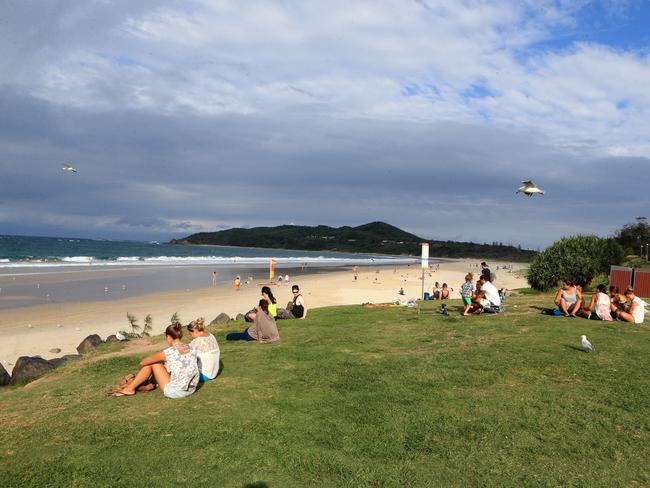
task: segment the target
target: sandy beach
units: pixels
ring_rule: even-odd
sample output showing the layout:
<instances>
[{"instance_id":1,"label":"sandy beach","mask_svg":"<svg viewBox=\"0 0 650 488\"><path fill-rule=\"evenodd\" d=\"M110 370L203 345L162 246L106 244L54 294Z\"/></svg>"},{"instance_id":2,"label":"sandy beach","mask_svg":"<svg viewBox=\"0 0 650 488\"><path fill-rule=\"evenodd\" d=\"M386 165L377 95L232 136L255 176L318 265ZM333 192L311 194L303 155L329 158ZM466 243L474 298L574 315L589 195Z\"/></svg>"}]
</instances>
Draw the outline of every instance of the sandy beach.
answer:
<instances>
[{"instance_id":1,"label":"sandy beach","mask_svg":"<svg viewBox=\"0 0 650 488\"><path fill-rule=\"evenodd\" d=\"M120 330L129 330L126 312L136 315L141 325L147 313L153 316L153 334L159 334L168 324L170 318L176 311L184 324L197 317L204 317L208 323L223 311L231 316L248 311L260 299L260 285L253 281L237 292L232 285L221 284L215 287L152 294L130 298L98 302L51 304L3 310L0 316L0 328L4 339L0 345L0 362L10 373L17 357L39 355L47 359L67 354L75 354L77 345L89 334L99 334L103 339ZM421 268L417 265L390 267L361 267L356 283L350 270L302 275L290 284L299 283L309 309L335 305L390 302L398 299L419 298L421 293ZM425 274L425 291L430 290L435 282L446 282L453 289L452 298L459 298L459 287L468 271L480 275L476 260L446 260ZM527 286L527 282L516 273L501 269L508 263L489 263L494 271L498 265L496 287L512 289ZM274 293L280 306L284 306L291 298L290 285L273 286ZM521 268L522 264L512 264L513 272ZM62 349L58 354L48 352L54 348ZM400 288L404 288L405 296L397 294Z\"/></svg>"}]
</instances>

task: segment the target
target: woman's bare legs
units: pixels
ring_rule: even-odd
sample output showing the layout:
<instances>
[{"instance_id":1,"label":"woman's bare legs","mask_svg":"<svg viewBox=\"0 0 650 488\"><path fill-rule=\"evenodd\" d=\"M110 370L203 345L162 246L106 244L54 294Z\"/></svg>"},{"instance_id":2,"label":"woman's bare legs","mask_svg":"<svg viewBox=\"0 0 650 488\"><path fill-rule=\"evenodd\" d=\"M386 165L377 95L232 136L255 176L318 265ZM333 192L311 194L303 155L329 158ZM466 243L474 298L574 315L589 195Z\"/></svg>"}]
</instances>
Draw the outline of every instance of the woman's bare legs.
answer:
<instances>
[{"instance_id":1,"label":"woman's bare legs","mask_svg":"<svg viewBox=\"0 0 650 488\"><path fill-rule=\"evenodd\" d=\"M562 313L562 315L567 316L569 315L568 306L567 302L562 297L560 300L556 302L556 304Z\"/></svg>"},{"instance_id":2,"label":"woman's bare legs","mask_svg":"<svg viewBox=\"0 0 650 488\"><path fill-rule=\"evenodd\" d=\"M582 300L578 300L574 303L576 304L570 309L570 315L574 317L576 317L576 314L580 309L583 304L583 302Z\"/></svg>"},{"instance_id":3,"label":"woman's bare legs","mask_svg":"<svg viewBox=\"0 0 650 488\"><path fill-rule=\"evenodd\" d=\"M615 315L618 320L620 320L631 323L635 323L634 316L631 314L627 312L620 310Z\"/></svg>"},{"instance_id":4,"label":"woman's bare legs","mask_svg":"<svg viewBox=\"0 0 650 488\"><path fill-rule=\"evenodd\" d=\"M138 387L153 377L160 388L164 390L164 387L170 382L170 375L165 368L163 364L159 363L142 367L134 379L125 387L118 392L128 395L133 395Z\"/></svg>"}]
</instances>

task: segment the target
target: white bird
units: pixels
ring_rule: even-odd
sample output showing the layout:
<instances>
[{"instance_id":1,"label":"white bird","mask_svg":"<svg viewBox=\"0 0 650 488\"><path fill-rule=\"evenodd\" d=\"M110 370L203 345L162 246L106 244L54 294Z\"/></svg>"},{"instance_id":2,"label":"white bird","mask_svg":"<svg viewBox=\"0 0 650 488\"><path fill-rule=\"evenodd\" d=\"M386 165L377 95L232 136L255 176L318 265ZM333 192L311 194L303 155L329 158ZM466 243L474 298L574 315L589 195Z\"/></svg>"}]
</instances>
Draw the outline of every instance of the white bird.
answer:
<instances>
[{"instance_id":1,"label":"white bird","mask_svg":"<svg viewBox=\"0 0 650 488\"><path fill-rule=\"evenodd\" d=\"M123 341L127 339L128 338L119 332L118 331L115 335L116 337L119 341Z\"/></svg>"},{"instance_id":2,"label":"white bird","mask_svg":"<svg viewBox=\"0 0 650 488\"><path fill-rule=\"evenodd\" d=\"M77 173L77 169L71 165L67 163L64 163L62 167L62 170Z\"/></svg>"},{"instance_id":3,"label":"white bird","mask_svg":"<svg viewBox=\"0 0 650 488\"><path fill-rule=\"evenodd\" d=\"M525 180L527 181L522 181L523 186L520 187L515 193L523 193L530 197L534 194L540 194L544 196L545 192L539 188L530 180Z\"/></svg>"},{"instance_id":4,"label":"white bird","mask_svg":"<svg viewBox=\"0 0 650 488\"><path fill-rule=\"evenodd\" d=\"M581 343L582 347L585 352L590 352L595 350L594 346L591 343L586 337L587 336L583 335L581 337Z\"/></svg>"}]
</instances>

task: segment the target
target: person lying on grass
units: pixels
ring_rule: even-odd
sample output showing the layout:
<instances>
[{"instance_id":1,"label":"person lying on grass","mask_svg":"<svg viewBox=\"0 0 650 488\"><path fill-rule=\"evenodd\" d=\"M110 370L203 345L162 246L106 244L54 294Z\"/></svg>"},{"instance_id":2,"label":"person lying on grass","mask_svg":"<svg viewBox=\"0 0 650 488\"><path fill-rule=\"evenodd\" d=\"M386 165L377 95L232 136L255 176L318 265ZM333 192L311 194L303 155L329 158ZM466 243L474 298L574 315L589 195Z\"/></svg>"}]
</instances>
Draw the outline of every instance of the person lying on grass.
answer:
<instances>
[{"instance_id":1,"label":"person lying on grass","mask_svg":"<svg viewBox=\"0 0 650 488\"><path fill-rule=\"evenodd\" d=\"M204 319L200 318L191 322L187 327L189 333L192 338L190 345L195 347L197 351L197 357L200 374L200 381L204 382L213 379L217 376L219 370L220 352L219 345L214 335L206 331L204 327Z\"/></svg>"},{"instance_id":2,"label":"person lying on grass","mask_svg":"<svg viewBox=\"0 0 650 488\"><path fill-rule=\"evenodd\" d=\"M586 318L593 320L611 321L612 319L610 311L610 297L605 292L607 287L603 284L597 285L597 291L593 295L588 306L580 310L578 314Z\"/></svg>"},{"instance_id":3,"label":"person lying on grass","mask_svg":"<svg viewBox=\"0 0 650 488\"><path fill-rule=\"evenodd\" d=\"M280 338L276 323L273 317L269 312L267 300L263 299L259 301L253 324L241 333L235 332L230 333L226 336L226 340L231 341L239 341L237 340L252 341L257 340L265 342L271 342L279 340Z\"/></svg>"},{"instance_id":4,"label":"person lying on grass","mask_svg":"<svg viewBox=\"0 0 650 488\"><path fill-rule=\"evenodd\" d=\"M561 311L562 315L576 317L576 314L580 309L583 303L581 290L572 282L564 279L562 288L560 288L556 294L555 303Z\"/></svg>"},{"instance_id":5,"label":"person lying on grass","mask_svg":"<svg viewBox=\"0 0 650 488\"><path fill-rule=\"evenodd\" d=\"M181 342L182 334L182 326L178 322L167 326L165 333L165 338L169 347L144 359L140 362L141 368L133 380L126 386L114 393L113 396L130 396L134 395L138 387L153 378L167 398L181 398L191 395L196 389L199 379L199 371L197 363L197 352L195 347Z\"/></svg>"}]
</instances>

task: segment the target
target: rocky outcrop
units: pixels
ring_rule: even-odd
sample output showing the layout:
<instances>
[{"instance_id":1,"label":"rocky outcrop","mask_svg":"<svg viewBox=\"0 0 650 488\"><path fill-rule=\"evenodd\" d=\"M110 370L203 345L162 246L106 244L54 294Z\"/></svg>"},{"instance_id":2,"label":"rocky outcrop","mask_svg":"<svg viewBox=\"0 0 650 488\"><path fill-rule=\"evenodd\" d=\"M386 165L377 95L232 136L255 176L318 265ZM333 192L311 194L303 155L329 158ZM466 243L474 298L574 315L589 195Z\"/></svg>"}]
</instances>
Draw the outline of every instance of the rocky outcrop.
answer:
<instances>
[{"instance_id":1,"label":"rocky outcrop","mask_svg":"<svg viewBox=\"0 0 650 488\"><path fill-rule=\"evenodd\" d=\"M84 354L89 352L93 350L103 342L98 334L93 334L86 337L76 348L79 354Z\"/></svg>"},{"instance_id":2,"label":"rocky outcrop","mask_svg":"<svg viewBox=\"0 0 650 488\"><path fill-rule=\"evenodd\" d=\"M113 334L107 337L105 342L110 343L120 342L120 341L117 337L117 336Z\"/></svg>"},{"instance_id":3,"label":"rocky outcrop","mask_svg":"<svg viewBox=\"0 0 650 488\"><path fill-rule=\"evenodd\" d=\"M60 348L53 348L49 350L50 353L54 353L54 354L62 352Z\"/></svg>"},{"instance_id":4,"label":"rocky outcrop","mask_svg":"<svg viewBox=\"0 0 650 488\"><path fill-rule=\"evenodd\" d=\"M241 320L245 320L245 318L244 314L238 313L235 319L235 320L239 321Z\"/></svg>"},{"instance_id":5,"label":"rocky outcrop","mask_svg":"<svg viewBox=\"0 0 650 488\"><path fill-rule=\"evenodd\" d=\"M81 359L82 356L78 354L68 354L70 355L65 355L59 358L54 358L48 361L56 368L61 366L70 360L74 360Z\"/></svg>"},{"instance_id":6,"label":"rocky outcrop","mask_svg":"<svg viewBox=\"0 0 650 488\"><path fill-rule=\"evenodd\" d=\"M208 325L213 326L217 326L227 324L231 320L229 316L225 313L221 313Z\"/></svg>"},{"instance_id":7,"label":"rocky outcrop","mask_svg":"<svg viewBox=\"0 0 650 488\"><path fill-rule=\"evenodd\" d=\"M6 370L2 364L0 362L0 386L4 386L9 384L11 380L11 377Z\"/></svg>"},{"instance_id":8,"label":"rocky outcrop","mask_svg":"<svg viewBox=\"0 0 650 488\"><path fill-rule=\"evenodd\" d=\"M12 373L11 384L15 384L22 381L26 381L34 379L54 369L55 367L51 362L44 359L39 356L30 357L26 356L21 356L17 360Z\"/></svg>"}]
</instances>

